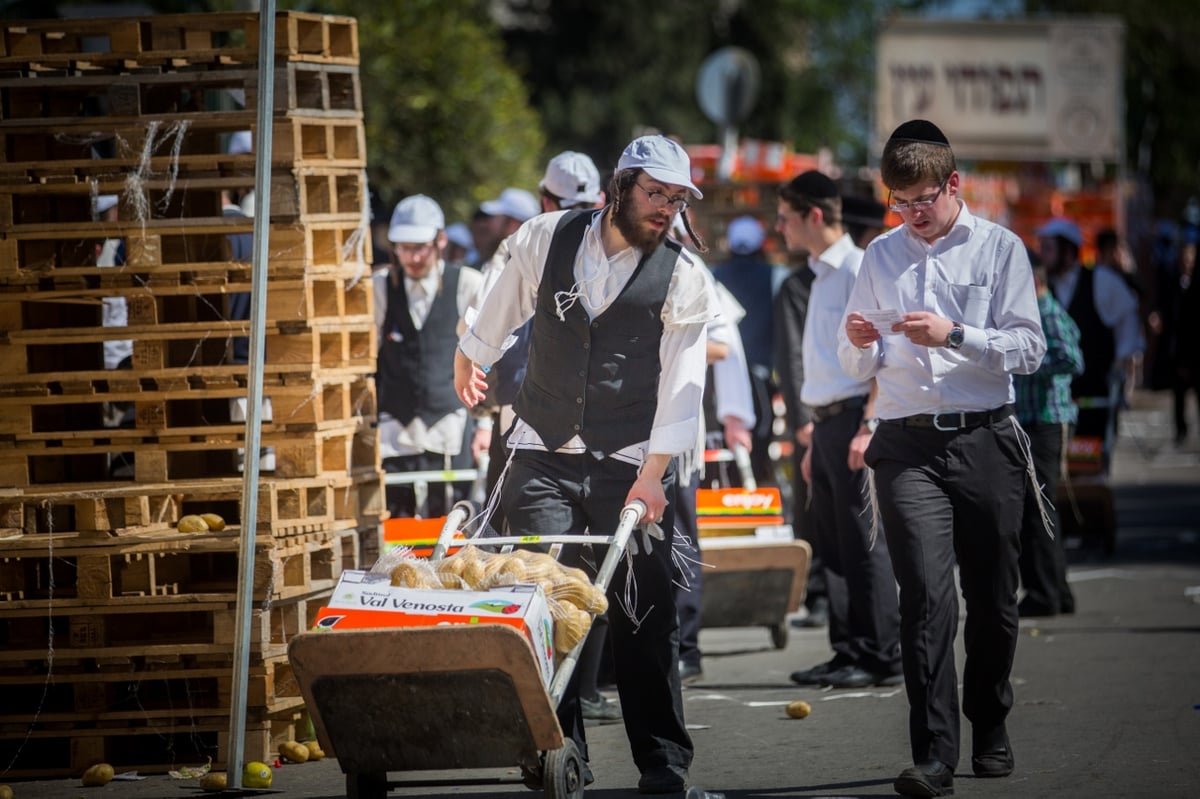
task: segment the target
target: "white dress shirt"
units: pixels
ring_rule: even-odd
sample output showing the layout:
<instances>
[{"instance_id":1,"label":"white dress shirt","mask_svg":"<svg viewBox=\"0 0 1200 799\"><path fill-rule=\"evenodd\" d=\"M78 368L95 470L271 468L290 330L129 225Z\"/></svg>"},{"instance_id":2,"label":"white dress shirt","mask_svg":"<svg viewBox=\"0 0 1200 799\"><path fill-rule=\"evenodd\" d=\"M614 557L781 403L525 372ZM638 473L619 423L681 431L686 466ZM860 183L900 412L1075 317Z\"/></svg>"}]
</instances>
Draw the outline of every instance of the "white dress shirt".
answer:
<instances>
[{"instance_id":1,"label":"white dress shirt","mask_svg":"<svg viewBox=\"0 0 1200 799\"><path fill-rule=\"evenodd\" d=\"M1145 348L1140 328L1138 298L1125 281L1108 265L1097 265L1093 271L1093 303L1100 320L1114 332L1115 358L1121 360L1140 352ZM1064 308L1069 308L1074 296L1082 266L1077 265L1062 276L1051 277L1051 287L1056 298Z\"/></svg>"},{"instance_id":2,"label":"white dress shirt","mask_svg":"<svg viewBox=\"0 0 1200 799\"><path fill-rule=\"evenodd\" d=\"M718 315L701 270L705 269L685 251L678 257L661 314L664 330L659 348L660 368L656 414L648 440L613 453L612 457L640 465L649 453L676 455L692 448L700 421L706 359L705 326ZM487 367L499 359L510 334L533 315L550 245L556 225L564 212L555 212L532 217L509 237L509 260L482 302L477 318L460 338L460 347L470 360ZM601 314L619 294L639 264L643 251L629 247L609 258L605 253L601 236L603 208L594 212L574 262L575 287L558 295L561 308L579 301L591 319ZM510 448L545 449L539 435L519 418L509 438ZM586 451L586 443L577 435L557 451L578 454Z\"/></svg>"},{"instance_id":3,"label":"white dress shirt","mask_svg":"<svg viewBox=\"0 0 1200 799\"><path fill-rule=\"evenodd\" d=\"M850 296L863 259L863 251L854 244L849 234L845 234L816 257L810 257L809 264L815 275L812 285L802 340L804 379L801 391L801 402L810 407L819 407L850 398L869 395L871 382L848 376L838 359L838 335Z\"/></svg>"},{"instance_id":4,"label":"white dress shirt","mask_svg":"<svg viewBox=\"0 0 1200 799\"><path fill-rule=\"evenodd\" d=\"M880 329L882 338L864 349L853 346L846 336L844 318L838 329L840 362L850 376L864 380L874 376L878 385L875 413L884 420L945 411L978 411L992 409L1013 401L1011 373L1030 374L1038 368L1046 349L1037 306L1032 272L1024 245L1013 232L970 214L964 202L959 213L949 232L931 245L903 225L876 238L868 247L846 309L847 313L867 309L891 309L900 312L928 311L962 324L965 342L959 350L913 344L903 335Z\"/></svg>"},{"instance_id":5,"label":"white dress shirt","mask_svg":"<svg viewBox=\"0 0 1200 799\"><path fill-rule=\"evenodd\" d=\"M406 426L385 411L380 411L378 425L382 458L412 455L424 452L442 453L448 456L457 455L461 450L467 422L466 408L451 412L427 427L420 417L416 417ZM414 281L403 276L411 316L417 328L421 329L426 321L445 268L444 262L439 261L437 268L420 281ZM469 304L478 291L482 281L482 275L474 268L464 267L459 270L456 306L460 321L465 315ZM389 332L383 329L386 316L390 275L390 269L384 267L373 274L375 314L379 337ZM413 292L412 285L420 282L423 292Z\"/></svg>"}]
</instances>

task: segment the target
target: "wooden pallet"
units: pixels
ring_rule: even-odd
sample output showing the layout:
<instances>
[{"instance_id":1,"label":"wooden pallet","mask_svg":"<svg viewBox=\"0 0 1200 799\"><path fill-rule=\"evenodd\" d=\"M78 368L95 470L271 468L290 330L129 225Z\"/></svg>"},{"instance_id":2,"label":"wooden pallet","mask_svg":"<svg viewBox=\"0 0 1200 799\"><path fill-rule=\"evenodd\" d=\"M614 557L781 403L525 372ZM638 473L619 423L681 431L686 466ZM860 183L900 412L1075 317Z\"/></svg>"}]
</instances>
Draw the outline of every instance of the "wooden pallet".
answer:
<instances>
[{"instance_id":1,"label":"wooden pallet","mask_svg":"<svg viewBox=\"0 0 1200 799\"><path fill-rule=\"evenodd\" d=\"M41 485L90 483L109 479L111 458L120 455L132 462L132 481L140 483L236 476L244 440L240 429L232 426L224 431L212 428L186 428L139 440L85 439L50 442L19 442L0 449L0 484L18 487ZM279 479L348 475L363 469L378 469L380 462L377 429L358 418L311 425L303 432L265 430L261 444L274 450L275 469L259 468Z\"/></svg>"},{"instance_id":2,"label":"wooden pallet","mask_svg":"<svg viewBox=\"0 0 1200 799\"><path fill-rule=\"evenodd\" d=\"M87 722L44 722L4 724L0 715L0 757L7 766L6 776L11 779L77 778L90 765L106 761L120 772L133 771L143 774L163 773L184 766L202 766L211 759L213 770L224 770L229 754L229 710L196 710L165 720L144 717L108 720L103 715ZM296 700L276 709L248 706L244 731L243 761L274 761L281 743L302 738L311 725L303 705Z\"/></svg>"},{"instance_id":3,"label":"wooden pallet","mask_svg":"<svg viewBox=\"0 0 1200 799\"><path fill-rule=\"evenodd\" d=\"M42 536L63 535L65 544L81 538L102 539L170 533L183 515L211 512L222 516L232 528L241 524L243 479L239 477L137 485L101 483L83 487L55 485L26 489L7 489L0 493L0 558L8 558L15 551L47 549L53 542ZM256 533L281 537L355 527L361 530L376 526L386 507L383 497L382 473L368 468L351 475L285 480L259 478L256 506ZM13 597L27 585L41 585L40 578L25 579L18 576L19 567L0 561L0 599ZM378 546L364 539L361 544L376 553Z\"/></svg>"},{"instance_id":4,"label":"wooden pallet","mask_svg":"<svg viewBox=\"0 0 1200 799\"><path fill-rule=\"evenodd\" d=\"M97 129L104 129L111 120L126 125L131 118L218 111L211 98L223 92L240 92L246 109L257 109L259 76L256 67L212 65L203 68L166 71L130 71L122 69L73 70L64 74L9 77L0 72L0 121L41 119L48 128L76 125L85 114ZM331 66L302 63L281 63L275 70L272 115L297 115L361 119L362 105L357 66Z\"/></svg>"},{"instance_id":5,"label":"wooden pallet","mask_svg":"<svg viewBox=\"0 0 1200 799\"><path fill-rule=\"evenodd\" d=\"M203 62L252 62L258 59L259 14L235 12L227 13L158 15L128 18L27 20L6 22L0 32L0 67L25 68L39 65L66 68L84 64L120 65L128 67ZM276 13L275 52L290 59L333 64L357 64L359 59L356 18L288 11Z\"/></svg>"},{"instance_id":6,"label":"wooden pallet","mask_svg":"<svg viewBox=\"0 0 1200 799\"><path fill-rule=\"evenodd\" d=\"M147 284L188 282L191 275L245 271L250 265L230 263L227 235L253 232L253 220L232 217L197 220L149 220L144 229L135 223L98 223L83 231L75 225L41 225L0 237L0 285L35 285L65 273L72 281L81 274L100 275L107 267L96 267L94 263L97 246L107 238L125 238L127 250L126 270L146 275ZM271 223L268 229L269 272L273 275L301 275L311 273L362 272L369 261L370 237L363 220L351 222Z\"/></svg>"},{"instance_id":7,"label":"wooden pallet","mask_svg":"<svg viewBox=\"0 0 1200 799\"><path fill-rule=\"evenodd\" d=\"M223 321L229 316L230 295L249 294L253 286L252 281L213 283L157 282L149 286L143 274L117 267L96 270L101 285L37 289L32 286L0 286L0 328L9 336L14 331L30 331L68 327L95 327L100 320L104 299L125 298L129 325L163 325ZM374 319L374 304L371 283L367 279L311 275L307 276L283 276L270 280L267 287L265 313L268 324L276 325L306 322L325 324L344 321L352 324Z\"/></svg>"},{"instance_id":8,"label":"wooden pallet","mask_svg":"<svg viewBox=\"0 0 1200 799\"><path fill-rule=\"evenodd\" d=\"M46 656L51 645L56 659L152 656L165 654L228 655L233 651L238 619L235 595L227 594L173 595L144 598L19 600L6 602L0 610L0 633L7 644L0 654L0 669ZM287 643L292 636L311 628L320 609L327 604L331 589L274 601L255 602L250 621L250 651L259 657L267 658L285 655Z\"/></svg>"},{"instance_id":9,"label":"wooden pallet","mask_svg":"<svg viewBox=\"0 0 1200 799\"><path fill-rule=\"evenodd\" d=\"M275 168L270 179L272 221L282 224L301 222L328 222L355 225L363 219L366 194L365 173L359 169L337 169L306 167L294 170ZM56 183L43 185L0 185L0 234L42 230L45 224L71 225L76 239L99 239L91 217L92 193L121 195L123 202L123 218L133 219L127 209L132 197L123 183L117 185ZM132 199L145 204L153 219L201 221L211 224L223 224L221 193L225 191L243 193L254 188L255 176L251 174L172 178L169 174L156 176L141 183ZM253 219L236 217L236 223L244 229L230 232L253 233Z\"/></svg>"},{"instance_id":10,"label":"wooden pallet","mask_svg":"<svg viewBox=\"0 0 1200 799\"><path fill-rule=\"evenodd\" d=\"M86 117L48 127L33 119L0 120L0 157L7 162L45 165L60 161L76 161L88 158L94 147L103 146L119 158L142 158L146 156L219 155L223 153L229 134L246 130L257 136L256 118L253 111L217 111L199 110L185 113L166 113L150 117L109 117L99 124ZM272 119L272 164L280 166L312 166L366 168L365 134L362 119L292 114Z\"/></svg>"},{"instance_id":11,"label":"wooden pallet","mask_svg":"<svg viewBox=\"0 0 1200 799\"><path fill-rule=\"evenodd\" d=\"M6 576L6 591L0 595L0 616L29 611L69 614L75 608L94 604L149 609L165 601L236 602L240 528L234 524L221 533L183 534L173 530L105 539L80 534L28 537L0 543L0 572ZM256 602L287 601L333 588L341 571L360 567L359 529L352 527L327 531L258 538L255 548L255 571L252 595Z\"/></svg>"},{"instance_id":12,"label":"wooden pallet","mask_svg":"<svg viewBox=\"0 0 1200 799\"><path fill-rule=\"evenodd\" d=\"M133 372L214 366L227 362L229 346L233 338L249 336L249 321L213 321L155 326L141 325L119 328L98 326L55 329L15 330L0 338L0 375L25 375L56 372L91 372L102 366L102 342L109 340L129 340L133 342L131 361ZM378 345L374 320L367 321L362 317L348 317L343 320L318 322L319 326L276 322L267 329L265 339L265 362L270 366L306 365L315 375L322 370L351 370L364 374L374 372ZM111 379L120 380L122 376L114 374Z\"/></svg>"}]
</instances>

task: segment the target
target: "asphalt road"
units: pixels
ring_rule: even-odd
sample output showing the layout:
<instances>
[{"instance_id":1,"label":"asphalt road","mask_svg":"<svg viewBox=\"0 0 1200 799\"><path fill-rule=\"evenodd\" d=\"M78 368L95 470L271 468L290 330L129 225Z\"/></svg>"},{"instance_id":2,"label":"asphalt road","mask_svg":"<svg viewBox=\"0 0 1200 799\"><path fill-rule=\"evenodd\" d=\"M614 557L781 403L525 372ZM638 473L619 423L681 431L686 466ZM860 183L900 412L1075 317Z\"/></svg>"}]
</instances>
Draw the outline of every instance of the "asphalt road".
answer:
<instances>
[{"instance_id":1,"label":"asphalt road","mask_svg":"<svg viewBox=\"0 0 1200 799\"><path fill-rule=\"evenodd\" d=\"M1195 436L1181 448L1172 444L1167 396L1139 394L1123 421L1112 476L1119 522L1116 553L1108 557L1091 541L1070 540L1071 579L1077 600L1076 615L1023 622L1013 676L1017 702L1008 723L1018 766L1009 779L979 781L970 776L969 750L960 765L967 775L956 778L956 795L984 797L1200 797L1200 443ZM704 630L704 680L685 691L686 714L697 749L691 784L733 799L781 799L785 797L888 797L895 775L909 763L906 723L907 705L902 689L839 691L796 688L786 675L830 657L824 630L793 630L786 649L774 650L765 629ZM637 775L621 724L590 727L589 738L596 781L586 793L594 799L636 797ZM81 788L77 779L12 783L16 799L63 797L175 797L199 794L194 782L153 775L139 781L115 781L102 788ZM285 766L275 772L273 794L320 799L344 796L344 779L335 760ZM470 776L509 781L505 784L395 788L390 796L524 797L536 795L519 784L514 770L474 774L462 772L421 775L457 781ZM801 698L814 708L806 720L788 719L783 706Z\"/></svg>"}]
</instances>

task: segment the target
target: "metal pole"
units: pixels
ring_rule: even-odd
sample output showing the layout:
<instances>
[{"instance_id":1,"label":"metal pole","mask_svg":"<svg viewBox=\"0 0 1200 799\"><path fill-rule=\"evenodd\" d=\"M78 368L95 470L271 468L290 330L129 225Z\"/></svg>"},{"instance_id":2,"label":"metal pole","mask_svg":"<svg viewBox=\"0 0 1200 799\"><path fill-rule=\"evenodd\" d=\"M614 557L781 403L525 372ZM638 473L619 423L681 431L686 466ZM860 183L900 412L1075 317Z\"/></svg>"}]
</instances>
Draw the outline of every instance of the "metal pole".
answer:
<instances>
[{"instance_id":1,"label":"metal pole","mask_svg":"<svg viewBox=\"0 0 1200 799\"><path fill-rule=\"evenodd\" d=\"M236 602L237 615L226 784L233 789L241 788L253 599L258 479L260 462L261 416L265 337L265 307L269 250L270 189L269 183L272 147L275 34L275 0L262 0L259 24L257 130L254 139L255 161L254 238L250 319L247 398L238 588Z\"/></svg>"}]
</instances>

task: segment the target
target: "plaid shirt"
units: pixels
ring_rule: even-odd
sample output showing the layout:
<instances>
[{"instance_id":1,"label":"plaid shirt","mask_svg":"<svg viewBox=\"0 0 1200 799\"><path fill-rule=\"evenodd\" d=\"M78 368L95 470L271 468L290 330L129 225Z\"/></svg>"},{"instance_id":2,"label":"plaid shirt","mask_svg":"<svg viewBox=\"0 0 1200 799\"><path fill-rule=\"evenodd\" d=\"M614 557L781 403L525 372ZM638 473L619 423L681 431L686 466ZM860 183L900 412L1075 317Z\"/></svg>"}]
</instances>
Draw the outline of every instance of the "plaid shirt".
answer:
<instances>
[{"instance_id":1,"label":"plaid shirt","mask_svg":"<svg viewBox=\"0 0 1200 799\"><path fill-rule=\"evenodd\" d=\"M1017 418L1023 424L1076 424L1078 409L1071 396L1071 385L1073 377L1082 373L1084 366L1080 344L1080 332L1075 322L1049 291L1041 291L1037 299L1041 322L1047 345L1046 353L1041 365L1032 375L1013 374Z\"/></svg>"}]
</instances>

